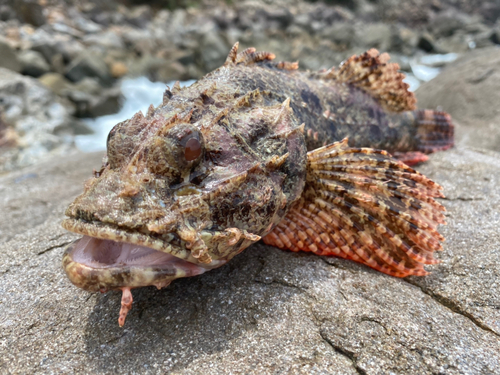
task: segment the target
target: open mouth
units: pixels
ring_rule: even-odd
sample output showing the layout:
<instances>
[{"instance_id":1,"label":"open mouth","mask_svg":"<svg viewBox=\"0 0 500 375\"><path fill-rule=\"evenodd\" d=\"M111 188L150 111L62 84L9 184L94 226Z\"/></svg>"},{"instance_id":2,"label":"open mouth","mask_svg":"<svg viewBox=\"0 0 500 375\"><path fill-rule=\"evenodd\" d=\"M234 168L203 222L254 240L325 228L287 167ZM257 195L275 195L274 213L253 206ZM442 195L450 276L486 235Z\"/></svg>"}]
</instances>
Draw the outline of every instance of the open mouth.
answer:
<instances>
[{"instance_id":1,"label":"open mouth","mask_svg":"<svg viewBox=\"0 0 500 375\"><path fill-rule=\"evenodd\" d=\"M81 288L90 291L122 290L122 305L119 321L120 327L124 324L126 315L132 306L132 295L130 290L134 288L153 285L159 288L168 286L174 279L199 275L215 267L222 265L226 261L215 261L209 265L201 265L191 261L185 251L162 240L142 234L73 219L65 219L62 224L68 230L83 234L82 238L68 245L63 256L63 267L71 282ZM184 260L176 255L185 256Z\"/></svg>"}]
</instances>

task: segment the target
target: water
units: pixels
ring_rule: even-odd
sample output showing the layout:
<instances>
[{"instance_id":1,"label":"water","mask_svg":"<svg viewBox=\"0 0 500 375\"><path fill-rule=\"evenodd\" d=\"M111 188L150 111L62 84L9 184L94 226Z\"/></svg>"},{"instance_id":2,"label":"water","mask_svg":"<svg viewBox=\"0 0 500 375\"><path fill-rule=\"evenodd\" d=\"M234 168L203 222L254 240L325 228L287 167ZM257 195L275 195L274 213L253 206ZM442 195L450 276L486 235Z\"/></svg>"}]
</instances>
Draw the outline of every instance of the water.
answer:
<instances>
[{"instance_id":1,"label":"water","mask_svg":"<svg viewBox=\"0 0 500 375\"><path fill-rule=\"evenodd\" d=\"M93 134L75 136L75 143L77 148L85 152L101 151L106 149L106 141L109 131L118 123L130 118L139 111L146 113L150 104L157 106L162 102L164 92L168 84L171 88L175 82L171 82L167 84L158 82L152 82L145 77L124 79L121 83L121 88L124 99L123 105L118 113L99 117L94 119L84 119L84 121L94 132ZM180 82L181 86L188 86L195 81Z\"/></svg>"}]
</instances>

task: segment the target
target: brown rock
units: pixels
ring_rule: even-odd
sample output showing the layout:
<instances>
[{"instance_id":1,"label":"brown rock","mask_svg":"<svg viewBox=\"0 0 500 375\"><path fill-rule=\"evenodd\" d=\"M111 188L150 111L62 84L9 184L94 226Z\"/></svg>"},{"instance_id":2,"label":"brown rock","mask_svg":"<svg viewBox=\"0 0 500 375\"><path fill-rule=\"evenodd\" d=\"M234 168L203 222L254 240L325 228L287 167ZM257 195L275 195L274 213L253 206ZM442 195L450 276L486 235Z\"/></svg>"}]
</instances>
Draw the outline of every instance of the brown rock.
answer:
<instances>
[{"instance_id":1,"label":"brown rock","mask_svg":"<svg viewBox=\"0 0 500 375\"><path fill-rule=\"evenodd\" d=\"M127 66L122 62L112 62L110 66L110 72L114 79L119 78L127 74L128 70Z\"/></svg>"}]
</instances>

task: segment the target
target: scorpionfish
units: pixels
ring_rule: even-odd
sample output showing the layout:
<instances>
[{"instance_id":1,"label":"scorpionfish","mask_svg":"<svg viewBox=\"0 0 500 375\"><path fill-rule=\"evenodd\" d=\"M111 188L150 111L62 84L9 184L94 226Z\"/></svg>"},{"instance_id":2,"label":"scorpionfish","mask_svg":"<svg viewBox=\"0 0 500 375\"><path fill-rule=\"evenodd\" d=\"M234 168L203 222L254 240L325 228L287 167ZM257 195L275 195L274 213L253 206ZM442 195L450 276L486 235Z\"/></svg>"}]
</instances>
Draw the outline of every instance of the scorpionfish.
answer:
<instances>
[{"instance_id":1,"label":"scorpionfish","mask_svg":"<svg viewBox=\"0 0 500 375\"><path fill-rule=\"evenodd\" d=\"M298 63L274 61L274 54L249 48L239 53L235 43L223 65L188 87L181 88L178 83L164 92L163 103L114 126L107 139L107 154L99 171L85 183L84 191L67 209L63 227L85 236L67 247L63 256L63 267L72 283L88 291L122 290L119 324L123 326L127 313L132 307L131 289L150 285L163 288L176 278L195 276L222 265L259 239L278 248L352 259L391 276L426 275L425 265L438 263L432 252L442 249L443 236L437 231L438 224L444 224L444 207L434 199L443 196L441 187L407 165L427 160L426 154L452 147L454 130L450 116L444 112L415 109L415 96L409 91L397 64L388 62L389 56L374 49L344 61L339 68L312 72L298 70Z\"/></svg>"}]
</instances>

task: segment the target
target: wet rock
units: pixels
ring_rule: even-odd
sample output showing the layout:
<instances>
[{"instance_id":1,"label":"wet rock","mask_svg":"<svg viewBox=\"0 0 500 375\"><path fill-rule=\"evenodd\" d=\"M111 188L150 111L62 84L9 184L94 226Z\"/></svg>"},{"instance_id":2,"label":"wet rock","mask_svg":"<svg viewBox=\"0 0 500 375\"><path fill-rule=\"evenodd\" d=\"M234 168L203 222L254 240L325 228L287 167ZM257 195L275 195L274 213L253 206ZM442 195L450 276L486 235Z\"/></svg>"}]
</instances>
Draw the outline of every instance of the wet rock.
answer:
<instances>
[{"instance_id":1,"label":"wet rock","mask_svg":"<svg viewBox=\"0 0 500 375\"><path fill-rule=\"evenodd\" d=\"M0 37L0 67L1 67L17 72L19 72L21 69L20 63L16 53L12 47L11 47L7 41Z\"/></svg>"},{"instance_id":2,"label":"wet rock","mask_svg":"<svg viewBox=\"0 0 500 375\"><path fill-rule=\"evenodd\" d=\"M490 37L491 41L496 44L500 44L500 26L495 29L493 29Z\"/></svg>"},{"instance_id":3,"label":"wet rock","mask_svg":"<svg viewBox=\"0 0 500 375\"><path fill-rule=\"evenodd\" d=\"M20 53L18 57L19 61L21 65L21 73L27 75L38 77L50 71L50 67L41 53L31 50L25 50Z\"/></svg>"},{"instance_id":4,"label":"wet rock","mask_svg":"<svg viewBox=\"0 0 500 375\"><path fill-rule=\"evenodd\" d=\"M108 85L113 81L108 66L100 56L96 54L84 53L74 60L66 69L66 77L75 83L87 77L97 78L103 85Z\"/></svg>"}]
</instances>

